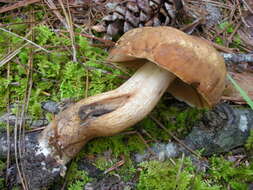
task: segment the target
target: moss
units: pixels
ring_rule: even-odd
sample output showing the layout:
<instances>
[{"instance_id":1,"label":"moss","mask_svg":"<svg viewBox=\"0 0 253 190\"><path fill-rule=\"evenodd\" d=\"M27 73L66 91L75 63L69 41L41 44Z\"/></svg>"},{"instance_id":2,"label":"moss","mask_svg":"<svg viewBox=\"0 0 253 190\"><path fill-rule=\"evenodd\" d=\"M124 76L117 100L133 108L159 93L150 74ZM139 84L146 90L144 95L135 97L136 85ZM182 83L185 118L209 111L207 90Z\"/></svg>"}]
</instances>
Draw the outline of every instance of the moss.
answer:
<instances>
[{"instance_id":1,"label":"moss","mask_svg":"<svg viewBox=\"0 0 253 190\"><path fill-rule=\"evenodd\" d=\"M67 189L70 190L82 190L84 188L85 184L89 182L90 180L90 179L85 171L81 170L78 170L78 166L77 166L76 162L72 162L69 167L66 179L67 181Z\"/></svg>"},{"instance_id":2,"label":"moss","mask_svg":"<svg viewBox=\"0 0 253 190\"><path fill-rule=\"evenodd\" d=\"M230 23L227 21L225 21L221 23L216 26L221 30L224 31L229 34L232 34L235 30L236 26L235 28L234 23ZM246 51L240 46L243 44L239 34L235 34L232 39L232 41L229 41L229 48L237 48L241 50L242 51ZM225 39L219 36L218 36L216 37L215 38L215 42L218 44L222 45L226 45L227 39Z\"/></svg>"},{"instance_id":3,"label":"moss","mask_svg":"<svg viewBox=\"0 0 253 190\"><path fill-rule=\"evenodd\" d=\"M163 112L162 114L163 114L167 122L167 124L166 126L171 130L176 131L179 137L180 136L188 134L192 127L196 122L196 121L200 120L200 119L202 115L206 110L199 110L195 108L187 107L186 109L182 110L174 107L170 108L174 110L175 111L170 114L168 113L170 110L167 112ZM167 113L169 114L167 116L165 115Z\"/></svg>"},{"instance_id":4,"label":"moss","mask_svg":"<svg viewBox=\"0 0 253 190\"><path fill-rule=\"evenodd\" d=\"M162 162L154 161L144 162L139 165L141 171L138 184L136 189L145 190L164 190L177 189L184 190L182 189L211 190L216 190L227 189L227 187L238 190L244 190L248 189L248 183L252 182L253 178L253 174L252 165L248 166L243 165L239 166L235 166L232 162L228 161L221 157L211 157L209 169L206 173L197 171L188 158L184 160L178 159L175 161L175 165L168 161Z\"/></svg>"},{"instance_id":5,"label":"moss","mask_svg":"<svg viewBox=\"0 0 253 190\"><path fill-rule=\"evenodd\" d=\"M132 135L118 135L110 137L101 137L90 142L85 146L85 153L87 154L96 155L96 159L94 163L94 165L98 168L102 170L106 170L111 167L115 165L118 161L124 160L124 164L118 168L117 168L115 172L110 172L113 173L117 172L116 173L120 174L125 181L130 180L135 173L135 167L133 161L132 163L131 155L134 153L138 152L142 152L146 149L144 144L139 137L135 134L130 134ZM105 157L104 153L106 152L108 153Z\"/></svg>"},{"instance_id":6,"label":"moss","mask_svg":"<svg viewBox=\"0 0 253 190\"><path fill-rule=\"evenodd\" d=\"M92 95L113 89L117 87L121 83L120 79L116 77L119 71L114 71L108 66L101 64L106 56L108 54L103 49L91 47L89 44L88 40L81 36L77 35L76 38L76 42L79 46L77 53L78 63L71 62L72 53L60 48L48 48L52 53L47 53L43 51L39 51L33 54L33 68L34 68L32 77L33 83L28 110L29 114L35 118L41 117L42 111L40 107L41 102L48 100L60 101L62 99L75 97L77 99L83 98L85 95L85 90L88 86L88 95ZM6 98L9 92L11 104L15 102L22 102L27 88L28 80L27 75L28 67L28 63L32 46L30 47L23 48L13 61L10 61L10 76L7 80L7 64L1 67L0 68L0 80L1 84L0 91L0 109L5 111L7 103ZM43 25L39 25L34 28L35 38L35 43L42 46L49 47L66 47L71 45L70 39L61 37L47 26ZM0 57L5 57L10 52L21 46L24 42L20 39L6 32L0 31ZM23 36L24 26L19 24L11 28L13 32ZM87 68L82 65L95 67L93 71L87 72ZM100 71L102 69L113 74L106 74ZM9 48L8 52L6 46L12 47L14 48ZM88 77L88 83L86 83L86 78ZM6 22L11 21L6 18ZM20 18L17 22L21 22Z\"/></svg>"},{"instance_id":7,"label":"moss","mask_svg":"<svg viewBox=\"0 0 253 190\"><path fill-rule=\"evenodd\" d=\"M239 166L234 166L236 165L232 162L226 160L222 157L218 157L214 156L209 159L211 167L210 168L208 177L213 180L213 182L221 185L225 187L225 186L229 185L234 189L246 190L248 186L247 182L248 183L249 183L253 181L253 166L252 164L248 166L243 164Z\"/></svg>"},{"instance_id":8,"label":"moss","mask_svg":"<svg viewBox=\"0 0 253 190\"><path fill-rule=\"evenodd\" d=\"M222 30L225 30L226 32L231 34L232 33L234 32L234 28L232 24L227 21L225 21L221 23L217 26Z\"/></svg>"},{"instance_id":9,"label":"moss","mask_svg":"<svg viewBox=\"0 0 253 190\"><path fill-rule=\"evenodd\" d=\"M134 134L130 135L118 135L110 137L101 137L90 142L89 142L85 148L88 153L91 154L100 154L106 151L110 150L115 157L117 158L121 155L127 155L131 152L137 152L142 151L145 149L145 145L144 147L143 143L137 135L132 135Z\"/></svg>"},{"instance_id":10,"label":"moss","mask_svg":"<svg viewBox=\"0 0 253 190\"><path fill-rule=\"evenodd\" d=\"M189 133L193 126L197 121L201 119L202 115L207 111L205 109L201 109L193 108L183 104L184 105L178 106L180 105L171 105L165 102L161 102L156 110L156 117L160 119L166 128L174 133L179 137L182 138Z\"/></svg>"},{"instance_id":11,"label":"moss","mask_svg":"<svg viewBox=\"0 0 253 190\"><path fill-rule=\"evenodd\" d=\"M95 160L94 165L98 168L103 171L104 170L105 170L113 166L114 162L111 160L109 161L106 157L101 155L102 156L100 156Z\"/></svg>"},{"instance_id":12,"label":"moss","mask_svg":"<svg viewBox=\"0 0 253 190\"><path fill-rule=\"evenodd\" d=\"M1 177L5 175L1 175L5 172L6 167L6 163L0 160L0 175L1 173L0 182L0 188L3 189L4 189L5 185L5 181L4 177Z\"/></svg>"},{"instance_id":13,"label":"moss","mask_svg":"<svg viewBox=\"0 0 253 190\"><path fill-rule=\"evenodd\" d=\"M46 44L50 42L51 40L51 39L55 38L55 34L48 27L44 25L40 25L36 27L35 30L36 35L35 38L36 41L35 41L38 45L42 45L41 46Z\"/></svg>"},{"instance_id":14,"label":"moss","mask_svg":"<svg viewBox=\"0 0 253 190\"><path fill-rule=\"evenodd\" d=\"M249 151L251 152L249 153L253 153L253 131L251 128L250 133L250 134L245 145L246 149Z\"/></svg>"},{"instance_id":15,"label":"moss","mask_svg":"<svg viewBox=\"0 0 253 190\"><path fill-rule=\"evenodd\" d=\"M65 66L63 73L64 77L60 85L60 97L61 99L75 97L79 98L84 96L85 88L84 82L82 81L85 81L85 70L80 64L72 62L68 62Z\"/></svg>"},{"instance_id":16,"label":"moss","mask_svg":"<svg viewBox=\"0 0 253 190\"><path fill-rule=\"evenodd\" d=\"M172 162L168 161L163 162L155 161L144 162L139 165L141 171L140 174L139 181L137 185L137 190L168 190L177 189L184 190L188 189L203 190L216 190L220 189L219 186L213 186L211 187L209 183L202 180L200 175L197 175L194 168L188 158L185 160L177 160L175 165L172 164Z\"/></svg>"}]
</instances>

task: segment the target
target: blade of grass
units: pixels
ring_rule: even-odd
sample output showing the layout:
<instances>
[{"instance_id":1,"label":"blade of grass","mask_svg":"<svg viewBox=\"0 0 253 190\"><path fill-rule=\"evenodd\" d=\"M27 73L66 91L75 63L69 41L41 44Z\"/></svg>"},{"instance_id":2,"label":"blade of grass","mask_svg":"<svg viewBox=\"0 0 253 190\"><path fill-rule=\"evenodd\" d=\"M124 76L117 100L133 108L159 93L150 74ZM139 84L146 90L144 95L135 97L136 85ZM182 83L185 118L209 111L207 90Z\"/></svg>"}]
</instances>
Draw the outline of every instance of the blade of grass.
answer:
<instances>
[{"instance_id":1,"label":"blade of grass","mask_svg":"<svg viewBox=\"0 0 253 190\"><path fill-rule=\"evenodd\" d=\"M253 110L253 102L247 94L236 82L228 73L227 76L227 77L231 83L232 83L236 90L238 90L238 91L243 98L245 100L252 110Z\"/></svg>"}]
</instances>

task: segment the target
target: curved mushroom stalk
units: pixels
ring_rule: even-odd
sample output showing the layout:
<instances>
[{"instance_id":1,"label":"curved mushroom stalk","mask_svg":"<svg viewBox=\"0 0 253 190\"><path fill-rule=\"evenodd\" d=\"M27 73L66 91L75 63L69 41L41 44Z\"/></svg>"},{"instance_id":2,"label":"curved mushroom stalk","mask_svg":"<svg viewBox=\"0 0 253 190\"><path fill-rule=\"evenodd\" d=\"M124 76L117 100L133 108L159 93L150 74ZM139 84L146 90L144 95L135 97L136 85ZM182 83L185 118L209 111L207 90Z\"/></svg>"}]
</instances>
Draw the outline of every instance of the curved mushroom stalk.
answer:
<instances>
[{"instance_id":1,"label":"curved mushroom stalk","mask_svg":"<svg viewBox=\"0 0 253 190\"><path fill-rule=\"evenodd\" d=\"M168 71L158 67L154 63L148 62L139 69L131 78L118 88L115 90L84 99L71 106L59 114L43 132L39 139L40 148L39 152L44 154L45 156L52 155L57 159L59 163L65 164L78 153L84 144L89 140L95 137L102 136L109 136L117 133L133 125L143 119L155 106L172 81L175 79L175 76Z\"/></svg>"}]
</instances>

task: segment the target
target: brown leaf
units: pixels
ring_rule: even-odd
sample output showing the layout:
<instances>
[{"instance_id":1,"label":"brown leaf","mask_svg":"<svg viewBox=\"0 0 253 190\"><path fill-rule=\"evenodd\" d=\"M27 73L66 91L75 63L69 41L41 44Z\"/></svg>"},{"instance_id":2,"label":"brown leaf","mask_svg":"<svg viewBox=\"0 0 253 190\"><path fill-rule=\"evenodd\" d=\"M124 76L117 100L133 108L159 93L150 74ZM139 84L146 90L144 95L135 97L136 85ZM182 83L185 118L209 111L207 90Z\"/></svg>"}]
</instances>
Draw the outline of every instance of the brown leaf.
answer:
<instances>
[{"instance_id":1,"label":"brown leaf","mask_svg":"<svg viewBox=\"0 0 253 190\"><path fill-rule=\"evenodd\" d=\"M245 72L243 73L229 72L229 73L231 76L236 82L248 95L252 100L253 98L253 77L252 73ZM241 104L245 104L246 103L242 96L240 94L233 86L228 80L224 91L222 99L231 101L235 103Z\"/></svg>"}]
</instances>

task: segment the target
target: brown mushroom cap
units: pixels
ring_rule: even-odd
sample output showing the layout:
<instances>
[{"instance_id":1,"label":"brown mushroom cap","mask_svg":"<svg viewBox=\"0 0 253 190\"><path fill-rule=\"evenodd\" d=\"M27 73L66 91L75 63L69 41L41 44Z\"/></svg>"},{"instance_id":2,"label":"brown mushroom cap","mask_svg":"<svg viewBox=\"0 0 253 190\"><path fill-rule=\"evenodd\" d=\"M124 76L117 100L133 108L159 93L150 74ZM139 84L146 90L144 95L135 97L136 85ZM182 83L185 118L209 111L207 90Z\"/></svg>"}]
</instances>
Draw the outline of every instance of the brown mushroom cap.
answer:
<instances>
[{"instance_id":1,"label":"brown mushroom cap","mask_svg":"<svg viewBox=\"0 0 253 190\"><path fill-rule=\"evenodd\" d=\"M173 96L186 102L191 105L194 105L198 107L211 107L219 101L225 86L226 69L224 60L214 48L202 39L188 35L176 29L169 27L145 27L141 28L137 28L129 31L122 36L111 51L107 61L122 64L127 67L138 68L144 63L146 59L156 64L169 71L178 77L169 87L168 90Z\"/></svg>"}]
</instances>

